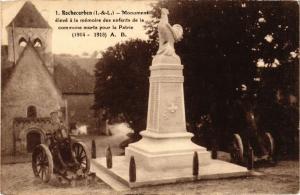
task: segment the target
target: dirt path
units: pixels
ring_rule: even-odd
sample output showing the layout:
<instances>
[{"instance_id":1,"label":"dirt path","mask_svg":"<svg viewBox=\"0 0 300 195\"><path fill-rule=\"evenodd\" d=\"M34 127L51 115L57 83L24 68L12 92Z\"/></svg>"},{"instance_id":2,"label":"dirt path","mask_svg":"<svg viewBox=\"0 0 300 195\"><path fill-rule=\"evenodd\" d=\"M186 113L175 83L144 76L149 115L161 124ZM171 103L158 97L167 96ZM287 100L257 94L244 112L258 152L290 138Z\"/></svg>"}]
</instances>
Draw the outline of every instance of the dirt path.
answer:
<instances>
[{"instance_id":1,"label":"dirt path","mask_svg":"<svg viewBox=\"0 0 300 195\"><path fill-rule=\"evenodd\" d=\"M114 192L111 188L99 180L93 184L86 186L71 187L60 185L55 178L51 180L49 184L44 184L38 179L34 178L30 163L13 164L7 165L2 165L1 182L1 192L4 194L17 194L46 195L57 194L61 195L66 194L72 194L76 195L83 194L89 195L94 194L221 194L259 193L297 193L299 190L299 161L282 161L274 167L268 167L256 169L255 170L265 174L262 176L250 177L246 178L228 179L204 181L200 181L192 183L184 183L169 185L164 185L152 187L141 188L127 192L119 193Z\"/></svg>"}]
</instances>

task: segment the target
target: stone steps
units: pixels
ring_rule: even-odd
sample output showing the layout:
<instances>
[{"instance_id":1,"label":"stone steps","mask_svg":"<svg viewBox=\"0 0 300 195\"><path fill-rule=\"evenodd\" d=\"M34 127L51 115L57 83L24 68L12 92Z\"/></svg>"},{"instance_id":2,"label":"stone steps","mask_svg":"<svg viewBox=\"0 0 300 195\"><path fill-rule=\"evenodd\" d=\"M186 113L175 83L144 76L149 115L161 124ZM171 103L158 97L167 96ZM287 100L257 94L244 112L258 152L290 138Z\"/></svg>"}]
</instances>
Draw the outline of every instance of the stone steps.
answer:
<instances>
[{"instance_id":1,"label":"stone steps","mask_svg":"<svg viewBox=\"0 0 300 195\"><path fill-rule=\"evenodd\" d=\"M130 190L130 188L126 185L116 179L108 173L107 172L106 170L98 166L96 162L92 159L91 162L91 171L96 173L96 176L111 187L113 189L116 191L120 191L121 192Z\"/></svg>"},{"instance_id":2,"label":"stone steps","mask_svg":"<svg viewBox=\"0 0 300 195\"><path fill-rule=\"evenodd\" d=\"M92 162L93 167L91 171L96 172L96 176L101 179L110 186L117 191L124 191L133 188L156 185L167 184L182 182L189 182L197 180L219 179L224 178L230 178L250 176L250 172L244 167L230 163L219 160L211 160L211 163L208 165L199 165L199 176L195 178L192 174L192 166L184 168L161 171L153 170L148 170L144 169L142 164L136 164L137 169L136 172L136 182L129 182L129 163L125 156L113 156L113 166L111 169L107 169L105 165L106 163L106 158L101 158L93 159Z\"/></svg>"}]
</instances>

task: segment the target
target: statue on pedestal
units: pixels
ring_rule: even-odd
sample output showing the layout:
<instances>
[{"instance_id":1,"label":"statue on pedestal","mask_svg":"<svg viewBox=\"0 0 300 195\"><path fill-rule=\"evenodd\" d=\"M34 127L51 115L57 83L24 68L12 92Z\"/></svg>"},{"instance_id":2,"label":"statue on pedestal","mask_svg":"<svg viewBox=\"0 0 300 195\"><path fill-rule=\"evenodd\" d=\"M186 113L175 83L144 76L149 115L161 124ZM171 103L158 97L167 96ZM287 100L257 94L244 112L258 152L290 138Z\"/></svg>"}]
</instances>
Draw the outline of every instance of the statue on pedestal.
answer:
<instances>
[{"instance_id":1,"label":"statue on pedestal","mask_svg":"<svg viewBox=\"0 0 300 195\"><path fill-rule=\"evenodd\" d=\"M183 70L183 65L181 64L180 57L175 53L174 44L182 39L183 32L182 27L178 24L171 26L168 21L168 10L163 8L161 11L161 18L158 25L159 43L159 49L153 59L150 69L151 72L150 77L149 96L147 118L147 128L139 134L143 137L140 141L130 144L125 150L125 156L129 159L134 155L136 162L142 165L144 169L157 171L158 170L179 169L186 168L191 166L192 159L194 152L198 152L201 166L209 165L210 161L210 153L206 149L195 144L191 141L192 133L187 132L186 127L183 81L184 83Z\"/></svg>"},{"instance_id":2,"label":"statue on pedestal","mask_svg":"<svg viewBox=\"0 0 300 195\"><path fill-rule=\"evenodd\" d=\"M175 52L174 43L182 39L183 30L181 26L177 24L171 26L168 21L168 9L162 9L160 21L158 25L159 43L159 48L156 55L154 56L150 67L149 90L147 118L147 126L145 130L140 132L142 139L137 142L129 144L125 149L125 156L119 156L114 158L114 167L105 173L111 175L131 187L144 186L168 183L176 183L180 181L190 181L205 178L214 178L238 176L248 174L247 169L236 165L232 165L226 162L211 159L211 153L205 148L195 144L190 140L194 135L186 130L186 123L185 108L183 83L184 83L183 69L184 67L181 63L180 58ZM105 158L96 159L102 171L107 167ZM132 158L137 166L133 169L131 165ZM136 173L134 179L132 179L132 170ZM128 178L128 170L131 175Z\"/></svg>"},{"instance_id":3,"label":"statue on pedestal","mask_svg":"<svg viewBox=\"0 0 300 195\"><path fill-rule=\"evenodd\" d=\"M158 25L159 43L159 48L155 57L157 62L157 60L161 62L160 58L166 56L164 57L175 58L176 62L180 62L180 60L179 56L175 53L174 44L176 42L180 41L183 37L183 30L181 26L182 25L176 24L172 26L169 24L168 17L169 12L167 9L163 8L161 10L161 17L160 21Z\"/></svg>"}]
</instances>

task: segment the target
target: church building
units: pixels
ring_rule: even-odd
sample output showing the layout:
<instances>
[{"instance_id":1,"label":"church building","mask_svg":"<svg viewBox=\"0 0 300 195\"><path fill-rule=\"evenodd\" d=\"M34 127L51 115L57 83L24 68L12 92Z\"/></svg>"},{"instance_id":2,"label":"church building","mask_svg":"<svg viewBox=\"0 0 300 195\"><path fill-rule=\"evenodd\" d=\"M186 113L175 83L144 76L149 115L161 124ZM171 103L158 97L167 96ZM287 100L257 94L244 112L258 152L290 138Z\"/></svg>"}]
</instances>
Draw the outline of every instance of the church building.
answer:
<instances>
[{"instance_id":1,"label":"church building","mask_svg":"<svg viewBox=\"0 0 300 195\"><path fill-rule=\"evenodd\" d=\"M45 141L45 136L47 131L51 131L50 113L54 111L60 110L65 113L63 117L66 122L67 102L64 98L61 91L57 86L53 78L54 65L52 53L52 29L36 8L31 2L26 2L15 17L6 28L8 33L8 47L2 51L2 72L1 133L1 154L17 154L31 152L36 145Z\"/></svg>"}]
</instances>

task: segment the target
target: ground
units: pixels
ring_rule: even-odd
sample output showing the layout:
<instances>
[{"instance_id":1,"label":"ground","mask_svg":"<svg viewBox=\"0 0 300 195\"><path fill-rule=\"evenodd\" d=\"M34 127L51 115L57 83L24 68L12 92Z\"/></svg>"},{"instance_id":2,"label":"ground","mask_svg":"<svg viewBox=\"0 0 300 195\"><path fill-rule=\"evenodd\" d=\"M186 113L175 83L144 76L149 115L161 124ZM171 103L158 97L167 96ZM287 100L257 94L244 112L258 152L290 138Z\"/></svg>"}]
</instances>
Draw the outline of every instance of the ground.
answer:
<instances>
[{"instance_id":1,"label":"ground","mask_svg":"<svg viewBox=\"0 0 300 195\"><path fill-rule=\"evenodd\" d=\"M140 188L127 192L115 192L107 185L100 181L87 186L79 186L75 187L65 186L61 185L54 177L48 184L44 184L38 179L34 178L30 163L24 163L5 165L2 166L1 184L3 194L29 194L34 195L53 194L66 195L72 194L76 195L85 194L89 195L92 194L167 194L211 194L224 193L229 194L252 193L268 193L277 194L282 193L287 194L299 192L299 182L298 161L283 161L278 163L275 167L262 168L256 169L256 170L265 174L262 176L255 176L244 178L201 181L187 183L183 183Z\"/></svg>"},{"instance_id":2,"label":"ground","mask_svg":"<svg viewBox=\"0 0 300 195\"><path fill-rule=\"evenodd\" d=\"M55 176L48 184L41 183L41 181L33 176L32 170L30 162L11 164L2 164L1 177L1 193L6 194L31 194L29 195L57 194L61 195L68 194L76 195L83 194L89 195L94 194L164 194L230 194L253 193L286 193L299 193L299 160L291 160L289 161L281 161L275 166L265 165L261 165L260 168L255 168L255 172L264 173L260 176L254 176L243 178L200 181L195 182L174 184L140 188L125 192L115 192L107 185L100 180L86 186L85 185L73 187L60 184ZM91 139L95 139L97 147L97 156L104 156L104 151L106 146L111 145L113 155L118 155L122 153L122 150L118 148L118 144L125 138L124 135L115 135L113 136L84 136L80 138L90 149L91 145ZM226 155L221 157L222 158L226 159Z\"/></svg>"}]
</instances>

